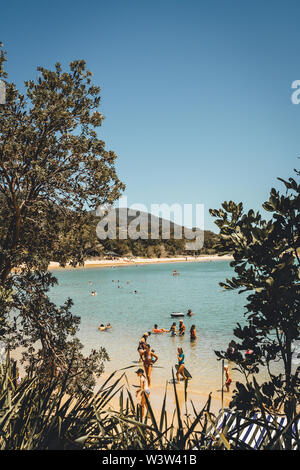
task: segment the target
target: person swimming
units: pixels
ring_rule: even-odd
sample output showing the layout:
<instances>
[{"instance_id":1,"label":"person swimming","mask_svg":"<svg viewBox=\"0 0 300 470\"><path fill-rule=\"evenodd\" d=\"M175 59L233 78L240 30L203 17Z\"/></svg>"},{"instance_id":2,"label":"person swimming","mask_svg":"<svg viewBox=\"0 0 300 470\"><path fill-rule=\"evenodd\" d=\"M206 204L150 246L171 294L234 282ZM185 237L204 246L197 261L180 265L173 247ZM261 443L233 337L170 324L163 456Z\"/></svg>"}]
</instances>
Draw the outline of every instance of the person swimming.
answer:
<instances>
[{"instance_id":1,"label":"person swimming","mask_svg":"<svg viewBox=\"0 0 300 470\"><path fill-rule=\"evenodd\" d=\"M195 314L189 309L187 313L187 316L191 317L192 316Z\"/></svg>"},{"instance_id":2,"label":"person swimming","mask_svg":"<svg viewBox=\"0 0 300 470\"><path fill-rule=\"evenodd\" d=\"M159 325L155 324L153 329L152 330L153 333L161 333L168 332L168 330L163 328L158 328L158 326Z\"/></svg>"},{"instance_id":3,"label":"person swimming","mask_svg":"<svg viewBox=\"0 0 300 470\"><path fill-rule=\"evenodd\" d=\"M102 324L97 328L101 331L104 331L106 328L104 324Z\"/></svg>"}]
</instances>

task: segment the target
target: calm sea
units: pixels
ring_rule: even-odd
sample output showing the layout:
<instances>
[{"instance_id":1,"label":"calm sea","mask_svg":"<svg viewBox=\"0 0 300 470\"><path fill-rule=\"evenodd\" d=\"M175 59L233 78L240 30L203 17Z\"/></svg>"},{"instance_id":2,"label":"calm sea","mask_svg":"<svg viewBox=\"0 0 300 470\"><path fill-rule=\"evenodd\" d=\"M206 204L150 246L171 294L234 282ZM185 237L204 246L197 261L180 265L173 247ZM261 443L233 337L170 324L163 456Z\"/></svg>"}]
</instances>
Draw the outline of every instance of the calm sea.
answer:
<instances>
[{"instance_id":1,"label":"calm sea","mask_svg":"<svg viewBox=\"0 0 300 470\"><path fill-rule=\"evenodd\" d=\"M152 386L163 386L172 376L171 369L177 362L177 347L181 346L184 350L186 367L193 377L189 387L197 391L205 393L219 389L221 384L221 363L217 361L213 350L226 349L230 339L233 339L233 329L237 322L244 323L246 295L224 290L217 284L234 274L227 261L211 261L205 262L159 264L106 268L66 269L53 271L60 284L51 291L51 295L56 304L61 304L68 296L74 300L73 313L81 317L79 336L87 352L93 348L105 347L111 359L106 365L106 374L114 370L131 365L138 360L137 345L143 333L152 329L155 323L160 327L169 328L172 323L171 312L186 312L189 308L196 314L190 318L185 316L186 334L183 338L171 337L168 333L151 335L148 341L159 357L158 367L152 371ZM195 324L198 338L195 342L190 343L189 330L192 324ZM105 332L99 332L97 327L108 322L112 324L112 330ZM174 269L181 273L177 276L171 276ZM91 295L91 291L97 291L96 297ZM232 371L233 379L239 379Z\"/></svg>"}]
</instances>

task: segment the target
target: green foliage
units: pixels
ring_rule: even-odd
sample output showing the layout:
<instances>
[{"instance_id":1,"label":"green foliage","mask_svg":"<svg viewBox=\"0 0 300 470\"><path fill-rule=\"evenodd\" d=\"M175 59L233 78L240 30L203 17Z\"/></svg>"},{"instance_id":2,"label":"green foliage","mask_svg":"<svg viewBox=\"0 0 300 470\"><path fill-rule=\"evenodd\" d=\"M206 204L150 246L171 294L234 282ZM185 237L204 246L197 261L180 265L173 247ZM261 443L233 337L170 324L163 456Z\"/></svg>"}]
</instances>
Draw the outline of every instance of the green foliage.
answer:
<instances>
[{"instance_id":1,"label":"green foliage","mask_svg":"<svg viewBox=\"0 0 300 470\"><path fill-rule=\"evenodd\" d=\"M5 51L3 49L3 45L0 41L0 78L3 79L7 77L7 74L4 69L4 62L6 62Z\"/></svg>"},{"instance_id":2,"label":"green foliage","mask_svg":"<svg viewBox=\"0 0 300 470\"><path fill-rule=\"evenodd\" d=\"M296 403L299 403L299 370L292 371L293 342L300 337L299 272L300 264L299 256L300 238L300 185L291 177L288 182L282 180L286 187L286 194L282 195L272 188L269 200L263 206L272 216L270 220L264 220L260 214L251 210L244 214L242 203L224 202L220 210L211 210L210 213L216 218L215 222L220 229L220 240L217 246L219 252L233 254L234 260L231 264L237 275L219 284L226 289L248 292L246 310L247 325L243 327L239 323L233 333L239 341L235 343L237 354L232 358L246 379L246 386L238 384L231 406L239 408L253 407L258 399L251 378L262 368L267 369L271 380L261 386L261 397L266 406L276 410L284 409L289 419L296 415ZM284 373L279 376L272 373L271 365L276 361L281 363ZM241 353L249 348L254 352L248 359ZM224 351L218 354L218 358L229 357Z\"/></svg>"},{"instance_id":3,"label":"green foliage","mask_svg":"<svg viewBox=\"0 0 300 470\"><path fill-rule=\"evenodd\" d=\"M192 411L181 410L178 404L177 388L175 382L173 389L176 408L170 415L166 410L167 386L160 411L156 415L146 397L148 410L145 417L141 417L140 405L136 404L130 391L126 374L122 371L116 379L117 370L103 383L96 394L82 394L80 398L68 395L65 382L54 381L45 386L38 380L37 376L27 376L18 385L16 364L7 359L6 364L0 366L0 450L73 450L84 449L107 450L230 450L251 448L242 441L242 435L248 426L262 426L265 430L265 435L260 447L266 449L280 449L293 439L294 448L299 448L300 442L298 432L292 431L292 426L299 417L288 423L281 430L277 424L275 415L271 418L265 414L263 406L259 417L254 418L250 413L233 414L220 430L219 419L210 410L211 400L210 396L202 409L198 412L191 401ZM116 405L112 406L112 400L118 398L119 410ZM187 398L187 386L185 392Z\"/></svg>"},{"instance_id":4,"label":"green foliage","mask_svg":"<svg viewBox=\"0 0 300 470\"><path fill-rule=\"evenodd\" d=\"M51 260L61 258L63 262L67 259L75 263L82 261L81 251L81 221L84 221L87 208L95 209L99 204L111 203L117 198L124 187L116 175L115 166L116 156L114 152L105 150L105 143L97 137L97 130L102 124L103 116L97 109L100 102L100 88L92 84L90 71L86 70L85 61L79 60L70 63L69 70L64 72L60 64L56 64L54 71L38 67L39 76L36 81L25 81L25 95L20 94L13 83L6 83L6 104L0 107L0 192L1 196L0 225L0 278L3 285L13 267L23 265L37 269L45 268ZM72 231L72 243L69 250L65 243L63 256L58 247L60 233L70 234Z\"/></svg>"},{"instance_id":5,"label":"green foliage","mask_svg":"<svg viewBox=\"0 0 300 470\"><path fill-rule=\"evenodd\" d=\"M83 394L80 399L68 395L64 382L60 386L56 381L44 388L39 382L36 376L24 378L21 384L17 385L15 378L16 373L15 365L8 361L5 366L0 364L0 450L7 450L41 450L54 449L58 450L75 449L129 450L164 449L175 450L210 447L213 443L207 432L208 424L207 415L214 419L210 411L210 396L203 409L198 413L193 405L195 416L191 417L188 413L182 416L179 407L169 423L166 411L166 391L161 410L158 422L147 399L148 412L143 420L141 416L140 405L136 405L128 387L127 376L123 373L112 383L115 372L106 380L95 395ZM119 412L110 408L111 399L119 396ZM176 386L174 386L175 399L178 403ZM180 424L179 428L175 422L175 416Z\"/></svg>"},{"instance_id":6,"label":"green foliage","mask_svg":"<svg viewBox=\"0 0 300 470\"><path fill-rule=\"evenodd\" d=\"M102 124L103 116L98 110L100 102L100 88L92 84L91 73L82 59L70 63L68 71L64 71L58 62L52 71L39 66L36 80L25 81L25 94L21 94L12 82L6 81L6 104L0 106L0 335L8 351L21 346L30 369L35 369L41 380L49 376L49 381L58 370L64 377L73 359L78 371L68 375L68 390L75 387L75 381L85 390L90 390L94 383L93 374L99 375L103 371L104 361L109 358L104 350L94 351L87 358L82 355L82 344L75 338L80 320L69 311L73 303L69 298L63 306L57 307L48 297L49 290L56 280L47 270L50 261L57 260L64 266L68 261L73 265L83 262L85 254L84 230L89 210L94 209L100 204L113 203L119 196L124 187L117 176L115 168L116 153L105 149L105 144L98 136L98 129ZM0 77L7 77L3 67L6 57L0 43Z\"/></svg>"}]
</instances>

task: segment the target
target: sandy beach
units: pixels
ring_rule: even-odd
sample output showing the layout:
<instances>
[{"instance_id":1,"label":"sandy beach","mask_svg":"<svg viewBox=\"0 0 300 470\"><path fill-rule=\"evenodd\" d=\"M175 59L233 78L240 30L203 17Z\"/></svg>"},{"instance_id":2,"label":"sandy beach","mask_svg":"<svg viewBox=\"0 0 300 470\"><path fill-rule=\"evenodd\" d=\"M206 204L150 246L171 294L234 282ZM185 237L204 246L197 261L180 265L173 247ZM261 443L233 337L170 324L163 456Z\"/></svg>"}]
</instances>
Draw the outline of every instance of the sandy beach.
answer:
<instances>
[{"instance_id":1,"label":"sandy beach","mask_svg":"<svg viewBox=\"0 0 300 470\"><path fill-rule=\"evenodd\" d=\"M150 388L151 392L149 397L152 408L156 419L159 421L165 393L166 391L166 398L165 409L167 413L169 422L171 421L173 414L176 410L176 402L173 384L168 383L164 385L156 385L152 384ZM209 397L209 393L197 392L189 384L187 391L187 400L185 400L184 381L176 385L176 389L179 407L181 411L182 417L187 414L191 417L195 416L194 409L199 413L206 404ZM127 390L130 392L135 404L140 403L140 398L136 398L135 393L137 389L130 379L131 374L129 372L126 379L120 380L124 385L124 404L128 396ZM220 412L222 408L221 391L211 393L211 402L210 411L217 416ZM109 403L107 408L115 411L119 411L120 402L118 393ZM223 399L223 407L228 409L232 396L232 391L229 393L224 392ZM104 373L98 381L95 390L96 391L107 378L107 374ZM137 386L139 382L135 377L134 381ZM120 374L111 380L113 383ZM177 424L177 418L174 423Z\"/></svg>"},{"instance_id":2,"label":"sandy beach","mask_svg":"<svg viewBox=\"0 0 300 470\"><path fill-rule=\"evenodd\" d=\"M231 260L234 258L229 255L204 255L195 257L193 256L185 256L169 258L129 258L101 259L89 259L85 261L83 266L79 266L73 269L100 267L115 267L136 265L151 264L175 263L184 262L203 262ZM72 268L72 266L68 265L64 268L62 268L58 262L51 262L49 265L49 269L60 269Z\"/></svg>"}]
</instances>

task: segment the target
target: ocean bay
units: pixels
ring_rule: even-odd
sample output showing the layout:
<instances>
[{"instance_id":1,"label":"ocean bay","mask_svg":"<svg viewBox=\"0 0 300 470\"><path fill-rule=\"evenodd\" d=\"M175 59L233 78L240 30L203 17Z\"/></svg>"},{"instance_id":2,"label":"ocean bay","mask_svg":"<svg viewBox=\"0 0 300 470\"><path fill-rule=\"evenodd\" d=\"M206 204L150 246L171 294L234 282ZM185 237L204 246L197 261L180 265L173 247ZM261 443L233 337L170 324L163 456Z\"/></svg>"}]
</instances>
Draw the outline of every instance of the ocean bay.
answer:
<instances>
[{"instance_id":1,"label":"ocean bay","mask_svg":"<svg viewBox=\"0 0 300 470\"><path fill-rule=\"evenodd\" d=\"M110 362L106 363L105 376L115 370L134 365L138 359L137 344L144 331L151 331L155 323L160 327L169 329L173 321L179 321L170 317L171 312L186 312L190 309L195 313L191 318L185 316L186 333L184 337L171 337L169 333L151 334L148 342L160 359L152 373L152 387L163 387L172 376L171 368L177 363L177 347L181 346L184 350L186 367L193 377L189 386L191 391L202 393L214 392L221 388L221 363L217 360L214 350L226 349L229 341L233 338L233 329L237 322L243 323L246 299L246 295L223 290L218 283L231 276L233 272L228 260L189 263L155 264L134 266L53 270L60 284L51 290L51 298L58 304L62 304L68 296L73 299L74 305L71 312L81 317L79 337L84 345L86 354L89 350L105 347L110 357ZM196 325L197 339L194 343L190 341L189 331L192 324ZM111 330L99 332L98 325L111 323ZM233 380L240 380L241 376L232 371ZM172 270L178 270L179 276L172 276ZM132 377L135 369L129 369L128 373ZM98 295L92 296L91 291L96 291Z\"/></svg>"}]
</instances>

